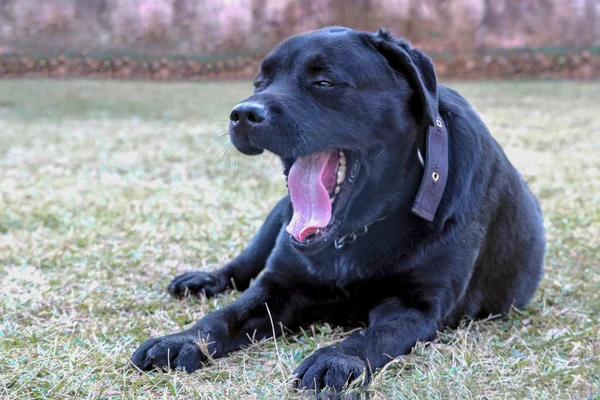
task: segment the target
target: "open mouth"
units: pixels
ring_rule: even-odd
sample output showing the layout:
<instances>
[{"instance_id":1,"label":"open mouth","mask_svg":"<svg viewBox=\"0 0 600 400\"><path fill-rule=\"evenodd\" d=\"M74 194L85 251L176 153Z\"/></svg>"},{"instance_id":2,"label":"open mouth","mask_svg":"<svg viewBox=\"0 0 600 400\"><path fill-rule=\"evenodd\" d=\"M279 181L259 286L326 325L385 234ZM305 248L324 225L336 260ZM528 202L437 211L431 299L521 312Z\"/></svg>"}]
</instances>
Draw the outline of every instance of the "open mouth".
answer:
<instances>
[{"instance_id":1,"label":"open mouth","mask_svg":"<svg viewBox=\"0 0 600 400\"><path fill-rule=\"evenodd\" d=\"M288 187L294 210L293 216L286 230L291 236L292 243L297 247L303 247L318 243L323 243L334 239L335 235L341 224L352 189L360 168L359 159L351 151L335 148L298 157L294 160L286 160Z\"/></svg>"}]
</instances>

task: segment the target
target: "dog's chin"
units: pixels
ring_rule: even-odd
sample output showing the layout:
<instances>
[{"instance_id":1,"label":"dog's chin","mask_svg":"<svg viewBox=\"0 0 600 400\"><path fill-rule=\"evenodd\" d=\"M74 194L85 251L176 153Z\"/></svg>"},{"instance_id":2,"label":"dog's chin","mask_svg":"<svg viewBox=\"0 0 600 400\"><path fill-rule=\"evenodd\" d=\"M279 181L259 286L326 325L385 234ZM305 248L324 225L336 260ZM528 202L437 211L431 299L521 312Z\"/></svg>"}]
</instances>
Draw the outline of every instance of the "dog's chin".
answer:
<instances>
[{"instance_id":1,"label":"dog's chin","mask_svg":"<svg viewBox=\"0 0 600 400\"><path fill-rule=\"evenodd\" d=\"M289 235L291 245L297 250L309 254L319 253L327 248L333 248L336 239L339 233L341 223L333 218L329 225L323 229L321 234L312 236L302 241L297 240L291 235Z\"/></svg>"},{"instance_id":2,"label":"dog's chin","mask_svg":"<svg viewBox=\"0 0 600 400\"><path fill-rule=\"evenodd\" d=\"M264 150L263 148L257 146L251 142L247 136L243 136L230 134L230 138L232 143L236 148L237 150L246 155L250 155L250 156L262 154Z\"/></svg>"},{"instance_id":3,"label":"dog's chin","mask_svg":"<svg viewBox=\"0 0 600 400\"><path fill-rule=\"evenodd\" d=\"M344 232L345 220L351 217L348 213L351 204L356 195L355 190L355 185L361 169L361 164L359 154L343 149L338 150L344 154L346 163L345 168L345 177L341 183L336 183L334 189L329 193L332 206L331 214L331 218L327 226L318 230L303 240L299 240L290 234L289 236L291 245L299 251L310 254L319 252L329 247L334 248L335 241L348 232ZM284 163L286 179L287 180L289 172L295 161L293 158L282 158Z\"/></svg>"}]
</instances>

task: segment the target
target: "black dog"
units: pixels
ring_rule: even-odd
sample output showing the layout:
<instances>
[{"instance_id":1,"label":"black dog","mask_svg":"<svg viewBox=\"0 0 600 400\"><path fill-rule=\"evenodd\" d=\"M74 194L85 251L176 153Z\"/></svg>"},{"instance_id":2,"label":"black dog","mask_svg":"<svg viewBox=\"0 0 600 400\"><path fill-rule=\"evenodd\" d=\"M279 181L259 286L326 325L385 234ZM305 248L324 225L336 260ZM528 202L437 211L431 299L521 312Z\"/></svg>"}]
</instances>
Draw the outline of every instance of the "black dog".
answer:
<instances>
[{"instance_id":1,"label":"black dog","mask_svg":"<svg viewBox=\"0 0 600 400\"><path fill-rule=\"evenodd\" d=\"M417 341L432 340L440 328L456 326L463 317L480 318L526 305L542 278L545 240L539 203L474 110L456 91L437 84L433 64L427 56L383 30L373 34L334 26L288 39L265 58L255 82L255 94L235 107L230 114L230 140L243 153L253 155L267 150L282 158L290 196L280 200L246 250L229 264L211 274L199 271L177 276L168 289L176 297L188 292L213 296L235 286L246 291L233 303L204 317L187 331L145 341L132 356L133 363L142 370L168 366L193 372L207 359L197 342L202 340L213 357L221 357L254 339L272 337L271 317L279 335L281 325L294 330L321 320L346 326L366 326L337 345L321 348L301 363L295 372L300 387L341 391L347 382L378 369L395 357L408 353ZM252 286L248 284L263 270Z\"/></svg>"}]
</instances>

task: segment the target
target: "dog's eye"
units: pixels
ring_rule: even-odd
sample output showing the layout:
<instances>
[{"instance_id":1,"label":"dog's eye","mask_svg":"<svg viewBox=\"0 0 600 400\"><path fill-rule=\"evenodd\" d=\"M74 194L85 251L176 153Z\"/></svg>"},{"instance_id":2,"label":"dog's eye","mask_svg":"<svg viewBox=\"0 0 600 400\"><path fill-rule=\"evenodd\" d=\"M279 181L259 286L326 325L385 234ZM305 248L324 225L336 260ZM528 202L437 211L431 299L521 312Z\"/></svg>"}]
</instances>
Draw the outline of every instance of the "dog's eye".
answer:
<instances>
[{"instance_id":1,"label":"dog's eye","mask_svg":"<svg viewBox=\"0 0 600 400\"><path fill-rule=\"evenodd\" d=\"M267 84L267 81L262 79L258 79L254 81L253 86L254 84L254 89L264 89Z\"/></svg>"},{"instance_id":2,"label":"dog's eye","mask_svg":"<svg viewBox=\"0 0 600 400\"><path fill-rule=\"evenodd\" d=\"M322 80L315 82L316 87L317 86L324 87L329 87L333 86L333 83L329 81L323 80Z\"/></svg>"}]
</instances>

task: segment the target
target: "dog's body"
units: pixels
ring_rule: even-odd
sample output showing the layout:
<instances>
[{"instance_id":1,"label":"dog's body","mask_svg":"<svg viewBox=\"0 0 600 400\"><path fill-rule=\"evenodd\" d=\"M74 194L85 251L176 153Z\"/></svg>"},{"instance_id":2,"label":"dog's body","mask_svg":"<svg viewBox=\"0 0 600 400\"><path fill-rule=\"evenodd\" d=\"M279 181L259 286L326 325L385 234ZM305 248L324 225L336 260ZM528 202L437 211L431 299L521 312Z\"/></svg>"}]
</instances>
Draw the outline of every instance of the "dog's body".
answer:
<instances>
[{"instance_id":1,"label":"dog's body","mask_svg":"<svg viewBox=\"0 0 600 400\"><path fill-rule=\"evenodd\" d=\"M409 352L416 342L433 339L440 328L456 326L463 316L478 318L505 312L528 303L543 274L544 234L539 204L472 107L457 92L437 84L431 62L426 56L384 31L371 34L340 28L328 28L284 41L263 63L255 94L232 111L231 136L236 147L246 154L259 154L264 148L282 157L291 193L279 202L247 249L240 256L215 273L193 272L175 278L168 290L177 297L187 291L215 295L231 287L232 280L238 289L247 289L233 304L206 316L185 332L146 341L131 358L141 370L167 366L194 371L206 358L195 342L205 339L215 358L247 344L250 338L272 337L272 324L294 329L319 321L364 328L337 345L320 349L302 363L296 371L301 387L321 389L326 386L339 391L346 382L381 367L393 358ZM418 151L429 159L427 132L437 122L447 130L447 169L441 168L443 197L434 208L435 217L427 218L413 212L415 199L426 179ZM332 205L328 208L321 196L322 188L328 191ZM263 270L253 285L249 284Z\"/></svg>"}]
</instances>

